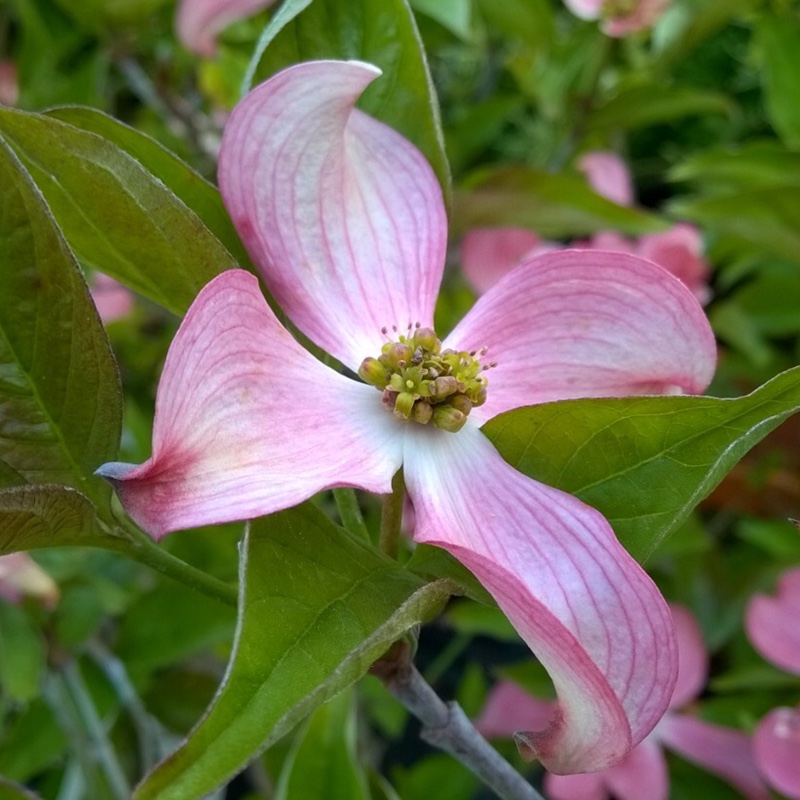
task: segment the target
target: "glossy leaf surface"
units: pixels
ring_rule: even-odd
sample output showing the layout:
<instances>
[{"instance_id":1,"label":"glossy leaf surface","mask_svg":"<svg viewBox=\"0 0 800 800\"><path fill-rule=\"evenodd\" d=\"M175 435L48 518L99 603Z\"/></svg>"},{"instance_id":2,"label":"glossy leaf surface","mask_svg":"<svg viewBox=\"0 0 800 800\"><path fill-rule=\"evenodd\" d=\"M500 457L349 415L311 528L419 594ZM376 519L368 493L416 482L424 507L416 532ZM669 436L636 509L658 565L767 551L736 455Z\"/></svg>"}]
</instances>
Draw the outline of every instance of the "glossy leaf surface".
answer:
<instances>
[{"instance_id":1,"label":"glossy leaf surface","mask_svg":"<svg viewBox=\"0 0 800 800\"><path fill-rule=\"evenodd\" d=\"M647 558L663 538L677 528L752 446L800 408L800 367L783 373L748 396L735 399L699 397L652 397L571 401L528 407L503 414L486 424L483 430L510 464L531 477L574 494L604 514L627 549L640 561Z\"/></svg>"},{"instance_id":2,"label":"glossy leaf surface","mask_svg":"<svg viewBox=\"0 0 800 800\"><path fill-rule=\"evenodd\" d=\"M0 108L0 133L23 161L43 195L69 244L81 261L112 276L171 311L182 314L205 283L220 272L237 266L235 260L195 214L159 180L123 150L102 137L46 116Z\"/></svg>"},{"instance_id":3,"label":"glossy leaf surface","mask_svg":"<svg viewBox=\"0 0 800 800\"><path fill-rule=\"evenodd\" d=\"M226 676L211 708L180 748L149 775L135 793L136 800L188 800L202 797L226 780L258 752L276 741L307 715L362 676L402 633L439 611L450 590L449 582L425 583L338 528L311 506L306 505L253 522L242 554L240 613L235 648Z\"/></svg>"}]
</instances>

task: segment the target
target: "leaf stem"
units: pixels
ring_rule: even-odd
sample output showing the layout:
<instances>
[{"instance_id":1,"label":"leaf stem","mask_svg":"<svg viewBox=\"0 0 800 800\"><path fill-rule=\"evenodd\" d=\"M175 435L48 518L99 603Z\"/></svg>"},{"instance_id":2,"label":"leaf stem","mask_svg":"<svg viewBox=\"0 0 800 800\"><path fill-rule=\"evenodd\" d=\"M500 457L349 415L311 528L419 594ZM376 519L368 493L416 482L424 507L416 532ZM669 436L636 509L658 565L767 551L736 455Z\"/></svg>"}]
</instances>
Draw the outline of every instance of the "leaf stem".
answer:
<instances>
[{"instance_id":1,"label":"leaf stem","mask_svg":"<svg viewBox=\"0 0 800 800\"><path fill-rule=\"evenodd\" d=\"M392 493L386 497L383 504L381 520L380 539L379 545L382 552L394 559L398 557L405 487L402 469L394 475L392 482Z\"/></svg>"},{"instance_id":2,"label":"leaf stem","mask_svg":"<svg viewBox=\"0 0 800 800\"><path fill-rule=\"evenodd\" d=\"M371 541L370 535L363 518L356 494L353 489L341 488L332 490L342 524L344 528L362 538L367 542Z\"/></svg>"},{"instance_id":3,"label":"leaf stem","mask_svg":"<svg viewBox=\"0 0 800 800\"><path fill-rule=\"evenodd\" d=\"M478 732L457 703L445 703L435 692L409 660L402 657L392 662L392 667L375 670L388 689L402 705L424 724L420 735L423 740L453 756L473 772L503 800L545 800Z\"/></svg>"},{"instance_id":4,"label":"leaf stem","mask_svg":"<svg viewBox=\"0 0 800 800\"><path fill-rule=\"evenodd\" d=\"M193 589L230 606L236 607L238 603L238 594L237 589L183 561L157 545L150 537L125 517L119 520L125 536L132 542L133 547L125 551L127 554L157 571Z\"/></svg>"}]
</instances>

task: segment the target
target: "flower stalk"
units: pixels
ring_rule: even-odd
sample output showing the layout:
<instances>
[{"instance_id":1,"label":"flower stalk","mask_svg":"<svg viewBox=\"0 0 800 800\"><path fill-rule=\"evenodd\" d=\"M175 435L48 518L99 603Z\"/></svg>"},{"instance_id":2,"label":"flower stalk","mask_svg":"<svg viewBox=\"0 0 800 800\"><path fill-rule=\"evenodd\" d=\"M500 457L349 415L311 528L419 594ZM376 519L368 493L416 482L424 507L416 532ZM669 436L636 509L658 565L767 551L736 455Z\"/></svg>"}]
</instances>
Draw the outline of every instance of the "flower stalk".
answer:
<instances>
[{"instance_id":1,"label":"flower stalk","mask_svg":"<svg viewBox=\"0 0 800 800\"><path fill-rule=\"evenodd\" d=\"M385 498L382 510L380 534L380 550L391 558L396 559L399 553L399 542L401 531L402 515L405 490L405 484L402 470L399 470L392 479L392 493Z\"/></svg>"},{"instance_id":2,"label":"flower stalk","mask_svg":"<svg viewBox=\"0 0 800 800\"><path fill-rule=\"evenodd\" d=\"M480 734L456 702L445 703L425 680L410 660L407 644L400 644L396 657L391 655L374 665L372 671L380 677L386 687L405 708L422 722L421 739L446 752L458 760L474 773L503 800L545 800Z\"/></svg>"},{"instance_id":3,"label":"flower stalk","mask_svg":"<svg viewBox=\"0 0 800 800\"><path fill-rule=\"evenodd\" d=\"M126 552L130 556L160 573L216 600L224 604L235 607L238 603L238 594L237 589L187 563L163 549L129 520L122 518L120 522L120 534L131 541L133 547Z\"/></svg>"}]
</instances>

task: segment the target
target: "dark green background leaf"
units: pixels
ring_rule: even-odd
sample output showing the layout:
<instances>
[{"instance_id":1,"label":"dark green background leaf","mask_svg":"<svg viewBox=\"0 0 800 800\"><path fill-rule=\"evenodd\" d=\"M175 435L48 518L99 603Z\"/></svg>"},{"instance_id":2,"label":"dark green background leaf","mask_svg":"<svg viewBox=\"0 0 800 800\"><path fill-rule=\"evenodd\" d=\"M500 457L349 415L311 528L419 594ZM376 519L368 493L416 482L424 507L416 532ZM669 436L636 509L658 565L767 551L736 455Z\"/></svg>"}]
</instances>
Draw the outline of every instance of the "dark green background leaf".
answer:
<instances>
[{"instance_id":1,"label":"dark green background leaf","mask_svg":"<svg viewBox=\"0 0 800 800\"><path fill-rule=\"evenodd\" d=\"M662 539L677 528L752 446L800 408L800 367L785 372L746 397L731 399L701 397L637 398L576 400L528 407L502 414L489 422L482 429L509 463L534 479L577 495L606 516L623 544L639 561L647 558Z\"/></svg>"},{"instance_id":2,"label":"dark green background leaf","mask_svg":"<svg viewBox=\"0 0 800 800\"><path fill-rule=\"evenodd\" d=\"M757 39L764 64L763 80L767 111L777 133L788 146L795 148L800 147L800 79L800 24L791 14L780 15L765 15L760 21L757 30Z\"/></svg>"},{"instance_id":3,"label":"dark green background leaf","mask_svg":"<svg viewBox=\"0 0 800 800\"><path fill-rule=\"evenodd\" d=\"M96 313L84 281L41 196L14 154L0 141L0 465L0 477L9 483L65 483L78 488L91 498L107 504L111 490L92 474L96 468L116 456L121 428L121 400L117 372L105 332Z\"/></svg>"},{"instance_id":4,"label":"dark green background leaf","mask_svg":"<svg viewBox=\"0 0 800 800\"><path fill-rule=\"evenodd\" d=\"M448 581L427 584L337 527L312 506L306 505L253 522L243 552L241 581L243 597L235 648L223 685L205 717L191 733L186 743L152 772L135 793L136 800L190 800L201 797L225 781L259 751L273 743L317 707L364 675L370 666L404 631L439 612L450 590Z\"/></svg>"}]
</instances>

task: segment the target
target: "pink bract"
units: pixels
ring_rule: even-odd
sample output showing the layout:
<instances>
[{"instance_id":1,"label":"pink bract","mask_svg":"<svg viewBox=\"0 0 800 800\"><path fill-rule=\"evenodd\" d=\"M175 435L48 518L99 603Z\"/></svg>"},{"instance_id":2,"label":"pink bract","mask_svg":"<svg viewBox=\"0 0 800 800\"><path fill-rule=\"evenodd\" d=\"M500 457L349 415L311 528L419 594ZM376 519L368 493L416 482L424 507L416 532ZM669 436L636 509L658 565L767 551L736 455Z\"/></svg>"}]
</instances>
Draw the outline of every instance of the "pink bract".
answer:
<instances>
[{"instance_id":1,"label":"pink bract","mask_svg":"<svg viewBox=\"0 0 800 800\"><path fill-rule=\"evenodd\" d=\"M524 735L527 751L558 773L602 768L622 758L660 719L671 695L677 672L675 637L669 611L654 584L617 541L604 517L575 498L536 482L509 467L478 427L492 416L523 405L570 397L703 391L714 371L715 345L708 323L692 294L662 269L635 257L576 251L544 254L526 261L490 289L444 341L443 348L478 353L490 367L487 401L474 409L458 433L399 419L383 406L380 392L317 361L283 327L261 295L256 278L242 271L225 272L203 289L187 315L170 349L157 395L152 458L142 465L106 464L98 472L114 482L128 513L156 538L177 529L268 514L292 506L325 489L343 485L386 494L401 464L415 515L415 541L439 545L460 559L486 587L551 674L559 700L548 727ZM383 343L416 325L430 327L445 260L446 218L440 185L423 155L399 133L354 108L359 95L381 73L364 62L304 63L281 72L249 94L232 112L221 146L219 176L224 202L268 289L300 331L352 370L381 353Z\"/></svg>"},{"instance_id":2,"label":"pink bract","mask_svg":"<svg viewBox=\"0 0 800 800\"><path fill-rule=\"evenodd\" d=\"M742 732L720 727L676 710L695 700L706 684L708 658L699 628L692 614L684 607L671 605L678 638L679 675L668 711L652 732L620 762L604 770L585 775L545 775L546 796L553 800L607 800L612 796L618 800L666 800L669 793L669 780L663 748L667 748L725 779L750 800L766 800L768 793L756 770L749 738ZM540 720L553 703L533 697L512 683L502 682L494 687L476 724L484 735L491 737L512 735L526 715Z\"/></svg>"},{"instance_id":3,"label":"pink bract","mask_svg":"<svg viewBox=\"0 0 800 800\"><path fill-rule=\"evenodd\" d=\"M776 596L757 595L752 598L746 611L745 620L746 631L751 642L764 658L790 673L800 674L800 567L785 572L779 579Z\"/></svg>"},{"instance_id":4,"label":"pink bract","mask_svg":"<svg viewBox=\"0 0 800 800\"><path fill-rule=\"evenodd\" d=\"M769 784L791 800L800 800L800 715L800 708L791 709L783 707L773 710L760 721L754 735L754 748L756 761L760 770Z\"/></svg>"},{"instance_id":5,"label":"pink bract","mask_svg":"<svg viewBox=\"0 0 800 800\"><path fill-rule=\"evenodd\" d=\"M216 51L216 36L234 22L252 15L273 5L276 0L181 0L176 16L175 25L178 38L187 49L205 57L212 57Z\"/></svg>"},{"instance_id":6,"label":"pink bract","mask_svg":"<svg viewBox=\"0 0 800 800\"><path fill-rule=\"evenodd\" d=\"M19 88L16 64L11 61L0 61L0 103L10 106L14 106L18 102L19 96Z\"/></svg>"}]
</instances>

